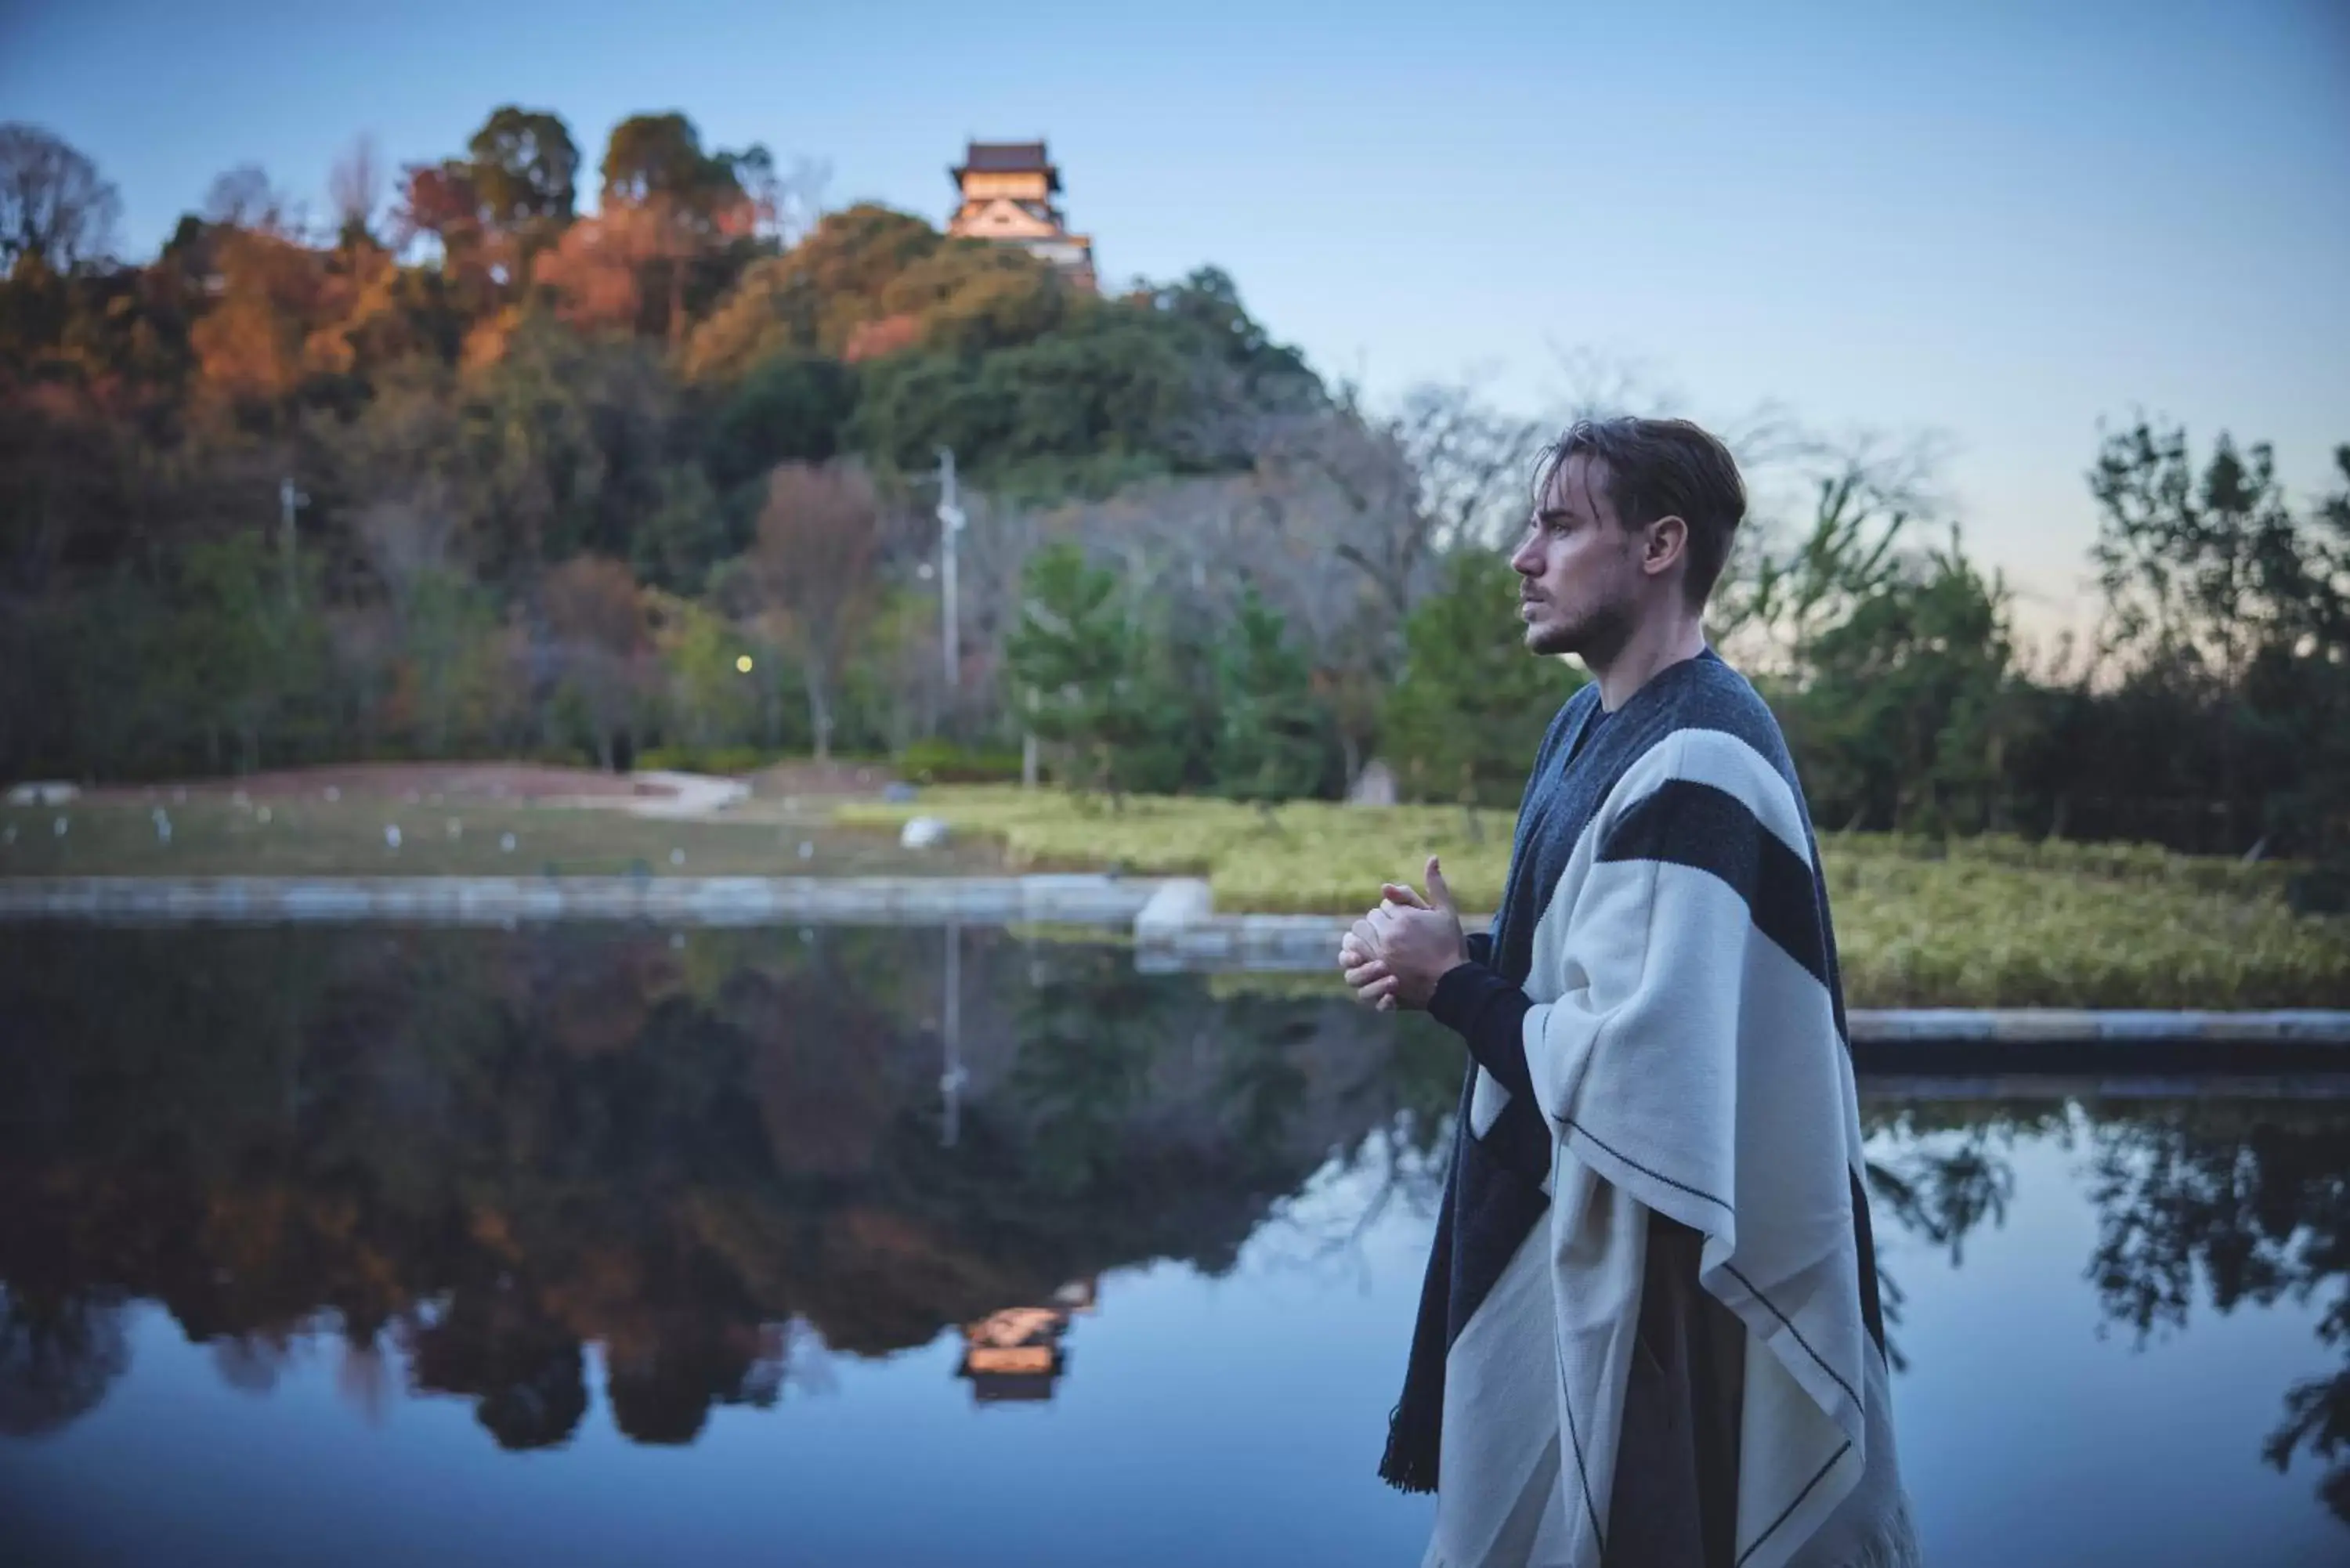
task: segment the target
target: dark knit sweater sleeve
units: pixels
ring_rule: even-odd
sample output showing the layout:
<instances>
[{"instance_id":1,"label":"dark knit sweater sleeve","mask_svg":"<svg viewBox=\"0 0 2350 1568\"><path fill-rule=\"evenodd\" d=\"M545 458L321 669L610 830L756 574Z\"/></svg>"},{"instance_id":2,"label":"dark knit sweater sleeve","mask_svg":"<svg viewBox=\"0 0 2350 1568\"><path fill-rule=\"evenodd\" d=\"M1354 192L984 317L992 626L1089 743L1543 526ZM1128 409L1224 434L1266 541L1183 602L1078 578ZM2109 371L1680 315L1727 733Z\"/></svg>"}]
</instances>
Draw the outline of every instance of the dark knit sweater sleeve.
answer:
<instances>
[{"instance_id":1,"label":"dark knit sweater sleeve","mask_svg":"<svg viewBox=\"0 0 2350 1568\"><path fill-rule=\"evenodd\" d=\"M1531 1076L1524 1052L1522 1023L1532 1003L1524 992L1472 957L1472 961L1456 966L1441 978L1428 1004L1430 1016L1462 1035L1473 1058L1513 1096L1532 1096ZM1475 954L1477 939L1471 938L1471 953Z\"/></svg>"},{"instance_id":2,"label":"dark knit sweater sleeve","mask_svg":"<svg viewBox=\"0 0 2350 1568\"><path fill-rule=\"evenodd\" d=\"M1488 968L1492 967L1493 939L1490 931L1466 933L1465 942L1470 962Z\"/></svg>"}]
</instances>

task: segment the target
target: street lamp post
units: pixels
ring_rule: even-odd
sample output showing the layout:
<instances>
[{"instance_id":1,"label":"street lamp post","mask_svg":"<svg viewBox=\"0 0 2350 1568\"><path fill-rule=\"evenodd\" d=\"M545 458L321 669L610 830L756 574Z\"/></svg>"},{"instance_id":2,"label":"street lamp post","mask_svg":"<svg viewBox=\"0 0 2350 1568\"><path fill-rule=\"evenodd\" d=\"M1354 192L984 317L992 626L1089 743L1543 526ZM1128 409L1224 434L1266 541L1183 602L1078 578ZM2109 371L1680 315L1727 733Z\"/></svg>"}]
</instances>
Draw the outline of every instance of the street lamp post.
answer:
<instances>
[{"instance_id":1,"label":"street lamp post","mask_svg":"<svg viewBox=\"0 0 2350 1568\"><path fill-rule=\"evenodd\" d=\"M951 691L959 686L959 653L957 536L966 524L966 516L959 504L954 455L951 448L939 448L941 497L936 514L941 525L941 553L942 649L946 683Z\"/></svg>"},{"instance_id":2,"label":"street lamp post","mask_svg":"<svg viewBox=\"0 0 2350 1568\"><path fill-rule=\"evenodd\" d=\"M294 480L289 476L282 478L279 494L281 508L280 545L286 593L289 610L296 601L296 513L297 508L307 504L310 498L297 487Z\"/></svg>"}]
</instances>

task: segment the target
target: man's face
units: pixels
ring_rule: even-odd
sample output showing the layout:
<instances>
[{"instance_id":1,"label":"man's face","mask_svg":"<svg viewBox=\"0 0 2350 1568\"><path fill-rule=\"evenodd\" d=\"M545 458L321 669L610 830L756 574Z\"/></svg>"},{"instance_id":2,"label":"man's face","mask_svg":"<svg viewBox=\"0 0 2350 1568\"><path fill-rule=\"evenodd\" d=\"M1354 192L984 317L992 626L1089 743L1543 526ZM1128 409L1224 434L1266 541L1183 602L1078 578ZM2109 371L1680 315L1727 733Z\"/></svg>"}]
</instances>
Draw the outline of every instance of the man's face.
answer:
<instances>
[{"instance_id":1,"label":"man's face","mask_svg":"<svg viewBox=\"0 0 2350 1568\"><path fill-rule=\"evenodd\" d=\"M1545 655L1570 653L1604 661L1623 642L1638 618L1649 582L1640 566L1641 539L1620 524L1607 496L1605 464L1578 452L1555 466L1511 566L1521 575L1521 608L1528 650Z\"/></svg>"}]
</instances>

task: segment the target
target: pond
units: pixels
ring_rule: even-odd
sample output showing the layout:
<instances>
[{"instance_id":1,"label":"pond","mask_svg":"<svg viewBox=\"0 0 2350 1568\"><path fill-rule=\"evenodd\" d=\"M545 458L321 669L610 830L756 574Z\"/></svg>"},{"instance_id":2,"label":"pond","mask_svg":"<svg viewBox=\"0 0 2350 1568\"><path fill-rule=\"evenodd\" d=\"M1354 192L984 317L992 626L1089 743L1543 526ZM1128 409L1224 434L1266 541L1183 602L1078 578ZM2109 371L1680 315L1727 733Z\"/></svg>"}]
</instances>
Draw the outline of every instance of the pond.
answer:
<instances>
[{"instance_id":1,"label":"pond","mask_svg":"<svg viewBox=\"0 0 2350 1568\"><path fill-rule=\"evenodd\" d=\"M1432 1505L1384 1490L1372 1474L1403 1364L1461 1057L1426 1021L1368 1017L1319 986L1139 973L1120 947L1022 932L73 929L0 926L0 1558L31 1563L294 1563L1416 1564ZM1988 1101L1958 1080L1863 1077L1905 1466L1935 1563L2334 1563L2350 1561L2350 1080L2043 1085L2009 1075Z\"/></svg>"}]
</instances>

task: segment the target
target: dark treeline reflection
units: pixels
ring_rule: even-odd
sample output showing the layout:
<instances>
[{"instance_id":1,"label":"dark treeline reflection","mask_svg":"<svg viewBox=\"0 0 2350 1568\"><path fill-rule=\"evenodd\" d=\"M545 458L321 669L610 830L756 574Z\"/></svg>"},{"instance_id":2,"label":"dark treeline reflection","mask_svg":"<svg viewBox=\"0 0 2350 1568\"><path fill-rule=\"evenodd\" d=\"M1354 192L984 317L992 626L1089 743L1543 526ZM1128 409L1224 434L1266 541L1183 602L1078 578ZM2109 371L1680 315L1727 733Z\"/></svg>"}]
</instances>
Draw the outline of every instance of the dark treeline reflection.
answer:
<instances>
[{"instance_id":1,"label":"dark treeline reflection","mask_svg":"<svg viewBox=\"0 0 2350 1568\"><path fill-rule=\"evenodd\" d=\"M1383 1025L1335 999L1225 999L1201 979L1139 977L1124 950L962 932L954 1009L947 1009L943 932L587 933L17 930L0 948L0 1431L39 1434L88 1411L128 1364L118 1314L131 1297L160 1302L237 1386L266 1389L300 1340L325 1327L345 1341L345 1386L367 1397L396 1351L415 1392L468 1397L496 1441L515 1449L564 1442L588 1410L582 1345L602 1345L612 1420L639 1442L690 1442L714 1404L775 1401L799 1350L879 1356L1055 1295L1109 1269L1166 1257L1222 1272L1270 1208L1337 1150L1412 1166L1452 1104L1458 1064L1430 1038Z\"/></svg>"},{"instance_id":2,"label":"dark treeline reflection","mask_svg":"<svg viewBox=\"0 0 2350 1568\"><path fill-rule=\"evenodd\" d=\"M2303 1452L2322 1468L2317 1492L2335 1517L2350 1523L2350 1101L2328 1097L2292 1102L2217 1098L2086 1102L1880 1103L1862 1106L1877 1156L1868 1170L1879 1226L1946 1251L1953 1266L1961 1266L1970 1235L2004 1221L2017 1188L2012 1156L2020 1143L2052 1139L2079 1153L2096 1214L2096 1245L2079 1267L2096 1294L2106 1325L2138 1343L2189 1328L2196 1311L2221 1313L2287 1301L2321 1303L2317 1339L2346 1363L2339 1371L2291 1386L2260 1457L2282 1473ZM1899 1282L1882 1275L1898 1366Z\"/></svg>"},{"instance_id":3,"label":"dark treeline reflection","mask_svg":"<svg viewBox=\"0 0 2350 1568\"><path fill-rule=\"evenodd\" d=\"M1071 1326L1105 1272L1166 1258L1213 1273L1335 1152L1357 1168L1362 1224L1397 1197L1431 1203L1461 1058L1432 1029L1365 1015L1329 993L1242 992L1199 976L1139 976L1127 950L979 929L917 932L105 930L22 927L0 936L0 1435L54 1432L97 1407L130 1366L127 1304L158 1302L234 1386L266 1391L296 1355L333 1351L345 1394L368 1406L402 1392L468 1398L486 1432L509 1449L562 1444L588 1417L588 1346L600 1346L610 1420L639 1443L691 1442L716 1404L770 1405L834 1355L880 1357L959 1331L975 1397L1049 1397ZM2281 1394L2268 1462L2316 1459L2327 1504L2350 1521L2350 1103L2207 1100L1966 1103L1866 1099L1878 1230L1964 1262L1968 1244L2018 1203L2015 1155L2034 1142L2071 1147L2098 1214L2094 1256L2047 1261L2085 1281L2116 1334L2173 1334L2199 1314L2288 1300L2322 1303L2319 1336L2345 1368ZM1884 1280L1898 1355L1904 1283Z\"/></svg>"}]
</instances>

